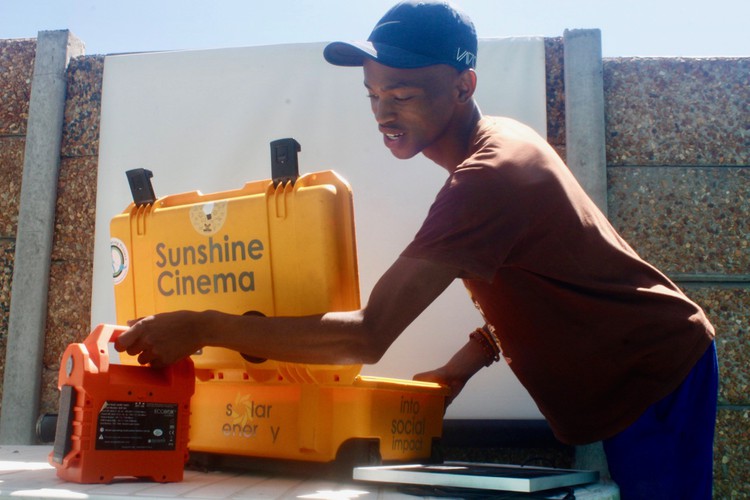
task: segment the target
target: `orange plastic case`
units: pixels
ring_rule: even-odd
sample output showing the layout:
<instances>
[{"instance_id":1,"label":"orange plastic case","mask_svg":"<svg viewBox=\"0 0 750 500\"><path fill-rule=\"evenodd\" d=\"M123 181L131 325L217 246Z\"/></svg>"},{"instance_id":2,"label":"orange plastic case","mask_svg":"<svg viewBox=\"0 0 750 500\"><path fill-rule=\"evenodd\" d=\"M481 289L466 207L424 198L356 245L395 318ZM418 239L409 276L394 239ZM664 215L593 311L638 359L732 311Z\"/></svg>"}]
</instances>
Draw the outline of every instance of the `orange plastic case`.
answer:
<instances>
[{"instance_id":1,"label":"orange plastic case","mask_svg":"<svg viewBox=\"0 0 750 500\"><path fill-rule=\"evenodd\" d=\"M58 378L58 385L61 395L54 446L48 460L56 469L57 476L65 480L81 483L107 483L120 476L136 476L162 482L182 481L184 465L188 457L189 400L194 391L195 379L192 360L186 359L162 369L140 366L110 364L109 345L125 328L109 325L98 325L82 343L70 344L64 352Z\"/></svg>"},{"instance_id":2,"label":"orange plastic case","mask_svg":"<svg viewBox=\"0 0 750 500\"><path fill-rule=\"evenodd\" d=\"M352 197L349 183L330 170L296 176L252 182L237 190L208 194L194 192L172 195L132 204L111 222L113 269L118 324L144 315L181 309L198 310L213 309L236 314L262 314L268 316L296 316L358 309L360 305ZM272 361L250 362L234 351L208 347L192 356L196 372L196 388L191 403L190 451L320 462L335 461L352 442L378 442L377 460L406 461L432 457L434 441L440 438L446 390L435 384L359 376L361 365L310 365Z\"/></svg>"}]
</instances>

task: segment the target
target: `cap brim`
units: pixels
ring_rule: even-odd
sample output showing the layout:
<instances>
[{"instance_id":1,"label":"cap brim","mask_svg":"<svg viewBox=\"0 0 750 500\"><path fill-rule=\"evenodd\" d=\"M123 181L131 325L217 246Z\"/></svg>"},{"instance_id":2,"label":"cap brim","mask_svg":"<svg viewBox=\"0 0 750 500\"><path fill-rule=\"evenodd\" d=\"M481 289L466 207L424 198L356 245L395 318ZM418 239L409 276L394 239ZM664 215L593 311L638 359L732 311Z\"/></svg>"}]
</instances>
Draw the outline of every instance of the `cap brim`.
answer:
<instances>
[{"instance_id":1,"label":"cap brim","mask_svg":"<svg viewBox=\"0 0 750 500\"><path fill-rule=\"evenodd\" d=\"M324 57L331 64L342 66L362 66L365 58L371 59L387 66L398 68L416 68L439 64L451 64L446 62L437 60L392 46L378 43L374 44L370 42L332 42L324 48Z\"/></svg>"},{"instance_id":2,"label":"cap brim","mask_svg":"<svg viewBox=\"0 0 750 500\"><path fill-rule=\"evenodd\" d=\"M370 42L332 42L325 47L324 52L324 57L329 63L340 66L362 66L365 57L376 59L376 51Z\"/></svg>"}]
</instances>

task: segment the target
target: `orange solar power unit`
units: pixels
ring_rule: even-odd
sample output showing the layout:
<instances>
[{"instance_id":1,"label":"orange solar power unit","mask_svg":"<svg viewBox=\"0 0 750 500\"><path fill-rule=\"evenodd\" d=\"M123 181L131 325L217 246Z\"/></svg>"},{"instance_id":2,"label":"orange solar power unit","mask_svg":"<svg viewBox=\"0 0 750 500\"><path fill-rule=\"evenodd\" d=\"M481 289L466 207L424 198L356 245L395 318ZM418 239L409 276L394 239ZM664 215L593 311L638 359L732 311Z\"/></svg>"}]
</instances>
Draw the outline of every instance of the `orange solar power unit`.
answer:
<instances>
[{"instance_id":1,"label":"orange solar power unit","mask_svg":"<svg viewBox=\"0 0 750 500\"><path fill-rule=\"evenodd\" d=\"M248 183L236 190L207 194L193 192L155 197L147 170L128 171L134 202L110 222L117 323L165 311L213 309L236 314L260 314L268 316L297 316L359 309L360 303L352 196L350 185L333 171L320 171L299 176L297 162L298 143L291 138L271 142L272 178ZM192 356L195 368L195 391L190 404L189 451L315 462L331 462L349 455L358 443L370 443L369 461L405 461L429 459L435 452L433 445L441 436L446 389L435 384L361 376L361 365L313 365L244 358L239 353L219 348L206 348Z\"/></svg>"},{"instance_id":2,"label":"orange solar power unit","mask_svg":"<svg viewBox=\"0 0 750 500\"><path fill-rule=\"evenodd\" d=\"M107 483L120 476L132 476L146 478L159 482L182 481L184 465L188 457L189 402L194 389L195 381L192 360L186 359L165 368L123 365L110 363L110 345L125 328L111 325L98 325L83 342L70 344L63 354L58 380L61 397L54 445L49 460L60 478L79 483Z\"/></svg>"}]
</instances>

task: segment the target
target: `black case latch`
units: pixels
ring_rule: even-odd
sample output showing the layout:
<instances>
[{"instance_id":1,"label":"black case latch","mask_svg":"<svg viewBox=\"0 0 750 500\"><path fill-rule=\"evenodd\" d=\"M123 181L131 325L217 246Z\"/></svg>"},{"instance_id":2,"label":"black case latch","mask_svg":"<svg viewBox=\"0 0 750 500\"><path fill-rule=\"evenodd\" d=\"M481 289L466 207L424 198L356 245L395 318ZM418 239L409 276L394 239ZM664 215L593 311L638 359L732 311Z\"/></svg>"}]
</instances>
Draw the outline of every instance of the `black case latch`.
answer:
<instances>
[{"instance_id":1,"label":"black case latch","mask_svg":"<svg viewBox=\"0 0 750 500\"><path fill-rule=\"evenodd\" d=\"M135 205L139 207L144 205L153 204L156 200L151 181L153 174L150 170L140 168L126 171L126 173L130 187L131 192Z\"/></svg>"},{"instance_id":2,"label":"black case latch","mask_svg":"<svg viewBox=\"0 0 750 500\"><path fill-rule=\"evenodd\" d=\"M293 184L299 176L299 172L298 157L297 153L301 151L301 146L295 139L291 138L273 140L270 144L271 150L271 163L272 179L275 186L277 186L281 183L291 182Z\"/></svg>"}]
</instances>

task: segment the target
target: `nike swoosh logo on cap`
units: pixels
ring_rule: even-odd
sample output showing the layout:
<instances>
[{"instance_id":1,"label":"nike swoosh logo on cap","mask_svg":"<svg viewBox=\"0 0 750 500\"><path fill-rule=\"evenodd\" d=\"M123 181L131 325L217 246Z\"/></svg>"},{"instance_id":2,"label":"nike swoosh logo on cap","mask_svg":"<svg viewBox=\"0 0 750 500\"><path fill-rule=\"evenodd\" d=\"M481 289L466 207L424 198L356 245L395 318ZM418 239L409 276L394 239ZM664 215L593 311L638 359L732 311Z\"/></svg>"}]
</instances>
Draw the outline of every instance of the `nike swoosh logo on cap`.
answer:
<instances>
[{"instance_id":1,"label":"nike swoosh logo on cap","mask_svg":"<svg viewBox=\"0 0 750 500\"><path fill-rule=\"evenodd\" d=\"M390 21L377 25L374 29L373 27L373 31L375 31L387 25L393 24L397 24L401 22L402 21L395 20L394 21Z\"/></svg>"}]
</instances>

